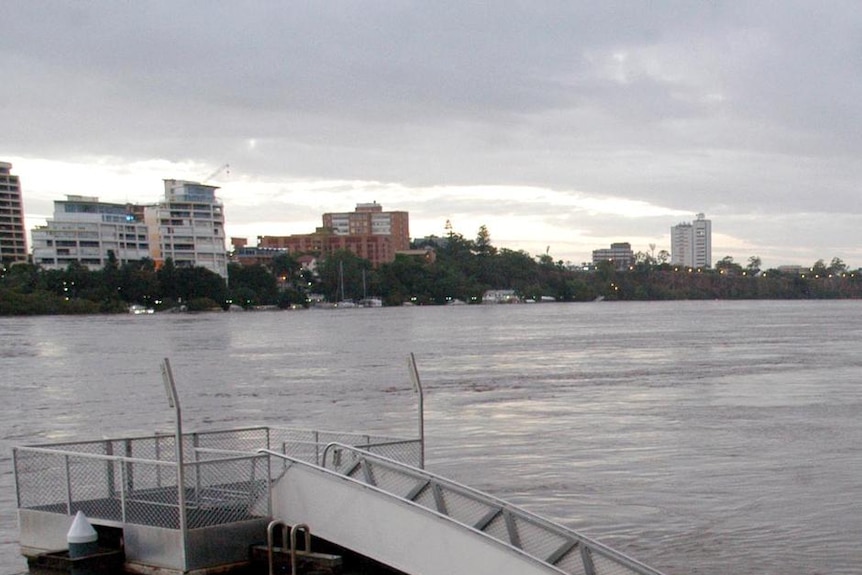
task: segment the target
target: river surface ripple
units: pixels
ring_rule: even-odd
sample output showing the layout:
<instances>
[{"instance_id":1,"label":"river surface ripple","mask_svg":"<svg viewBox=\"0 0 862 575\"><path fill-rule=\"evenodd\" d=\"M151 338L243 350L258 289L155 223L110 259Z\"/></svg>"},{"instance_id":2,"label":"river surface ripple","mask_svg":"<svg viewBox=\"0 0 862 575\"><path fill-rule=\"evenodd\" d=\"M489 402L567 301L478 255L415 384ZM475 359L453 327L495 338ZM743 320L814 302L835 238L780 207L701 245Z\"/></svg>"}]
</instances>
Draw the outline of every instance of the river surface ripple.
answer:
<instances>
[{"instance_id":1,"label":"river surface ripple","mask_svg":"<svg viewBox=\"0 0 862 575\"><path fill-rule=\"evenodd\" d=\"M406 355L415 353L424 384L429 469L505 499L585 533L669 574L862 574L862 304L857 302L693 302L502 305L185 315L0 318L0 573L19 573L26 565L18 553L11 449L14 445L172 430L174 413L166 404L159 369L161 358L170 357L183 404L186 431L260 424L410 435L416 430L416 402L407 376Z\"/></svg>"}]
</instances>

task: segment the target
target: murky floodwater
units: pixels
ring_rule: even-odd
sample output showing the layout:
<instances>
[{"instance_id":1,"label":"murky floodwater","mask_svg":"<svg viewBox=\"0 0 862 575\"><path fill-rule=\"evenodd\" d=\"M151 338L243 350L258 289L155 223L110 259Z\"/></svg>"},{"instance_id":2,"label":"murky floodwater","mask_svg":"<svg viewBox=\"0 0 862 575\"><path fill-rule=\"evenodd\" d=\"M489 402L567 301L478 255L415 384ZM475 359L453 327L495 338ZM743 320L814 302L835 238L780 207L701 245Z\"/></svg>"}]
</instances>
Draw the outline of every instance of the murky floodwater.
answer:
<instances>
[{"instance_id":1,"label":"murky floodwater","mask_svg":"<svg viewBox=\"0 0 862 575\"><path fill-rule=\"evenodd\" d=\"M671 574L862 574L862 302L717 302L609 303L557 304L78 318L0 318L0 540L0 573L21 572L25 564L18 554L11 447L18 444L172 430L174 413L167 405L159 371L161 358L170 357L181 395L186 430L265 424L410 435L416 432L416 402L407 376L406 355L415 352L426 390L426 425L429 469L551 517Z\"/></svg>"}]
</instances>

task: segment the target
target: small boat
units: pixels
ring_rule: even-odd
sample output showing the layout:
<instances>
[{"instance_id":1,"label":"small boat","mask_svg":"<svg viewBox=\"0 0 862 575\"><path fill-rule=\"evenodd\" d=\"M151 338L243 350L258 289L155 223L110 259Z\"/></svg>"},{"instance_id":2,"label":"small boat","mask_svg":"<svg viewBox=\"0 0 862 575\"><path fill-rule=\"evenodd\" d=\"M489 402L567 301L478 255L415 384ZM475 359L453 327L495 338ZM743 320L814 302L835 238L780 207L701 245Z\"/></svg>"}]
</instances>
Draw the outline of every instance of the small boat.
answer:
<instances>
[{"instance_id":1,"label":"small boat","mask_svg":"<svg viewBox=\"0 0 862 575\"><path fill-rule=\"evenodd\" d=\"M143 315L152 314L156 311L154 309L138 304L131 304L128 309L129 313L135 315Z\"/></svg>"}]
</instances>

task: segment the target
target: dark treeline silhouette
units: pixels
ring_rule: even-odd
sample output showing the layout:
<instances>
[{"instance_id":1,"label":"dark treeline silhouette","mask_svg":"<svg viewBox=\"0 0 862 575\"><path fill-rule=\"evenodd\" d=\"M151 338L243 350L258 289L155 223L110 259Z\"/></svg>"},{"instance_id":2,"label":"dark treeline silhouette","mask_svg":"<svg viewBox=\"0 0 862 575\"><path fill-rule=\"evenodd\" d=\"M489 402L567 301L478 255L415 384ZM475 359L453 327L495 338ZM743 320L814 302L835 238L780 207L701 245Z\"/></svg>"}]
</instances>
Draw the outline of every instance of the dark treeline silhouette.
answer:
<instances>
[{"instance_id":1,"label":"dark treeline silhouette","mask_svg":"<svg viewBox=\"0 0 862 575\"><path fill-rule=\"evenodd\" d=\"M0 315L122 313L133 303L157 310L197 311L264 306L290 307L307 305L313 293L328 302L378 297L387 305L418 304L444 304L457 300L467 303L480 303L486 290L513 290L520 300L578 302L597 300L760 299L817 299L862 298L861 270L851 270L837 257L828 264L819 259L806 273L782 273L776 270L760 270L760 259L753 255L744 268L728 256L718 261L714 268L696 269L669 265L663 252L658 260L640 251L631 266L620 271L613 262L602 262L591 269L570 268L546 253L536 258L525 252L494 248L487 228L481 227L475 241L454 233L416 243L413 247L434 249L435 261L419 256L398 255L395 260L374 270L369 262L348 251L338 251L319 261L316 273L302 269L294 255L280 253L267 265L228 264L228 280L202 267L178 267L169 259L158 270L150 259L119 265L111 253L103 269L91 270L75 262L64 270L44 270L33 264L19 264L4 268L0 277Z\"/></svg>"}]
</instances>

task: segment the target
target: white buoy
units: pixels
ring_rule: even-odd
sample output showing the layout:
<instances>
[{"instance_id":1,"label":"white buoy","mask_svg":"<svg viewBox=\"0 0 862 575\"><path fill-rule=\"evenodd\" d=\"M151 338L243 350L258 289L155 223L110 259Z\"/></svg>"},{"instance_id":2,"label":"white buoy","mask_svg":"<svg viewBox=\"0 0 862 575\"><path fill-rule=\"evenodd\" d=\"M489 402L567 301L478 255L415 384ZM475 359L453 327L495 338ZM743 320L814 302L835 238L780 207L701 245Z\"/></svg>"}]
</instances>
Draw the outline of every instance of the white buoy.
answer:
<instances>
[{"instance_id":1,"label":"white buoy","mask_svg":"<svg viewBox=\"0 0 862 575\"><path fill-rule=\"evenodd\" d=\"M69 551L69 557L73 559L88 556L94 554L98 551L98 535L82 511L79 510L76 515L67 534L67 540Z\"/></svg>"}]
</instances>

